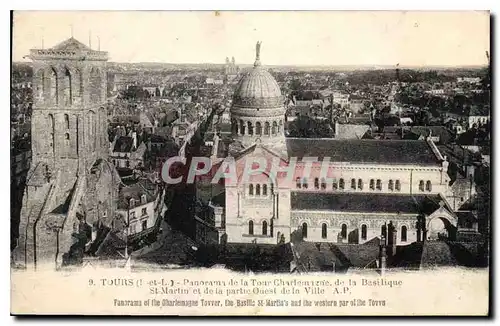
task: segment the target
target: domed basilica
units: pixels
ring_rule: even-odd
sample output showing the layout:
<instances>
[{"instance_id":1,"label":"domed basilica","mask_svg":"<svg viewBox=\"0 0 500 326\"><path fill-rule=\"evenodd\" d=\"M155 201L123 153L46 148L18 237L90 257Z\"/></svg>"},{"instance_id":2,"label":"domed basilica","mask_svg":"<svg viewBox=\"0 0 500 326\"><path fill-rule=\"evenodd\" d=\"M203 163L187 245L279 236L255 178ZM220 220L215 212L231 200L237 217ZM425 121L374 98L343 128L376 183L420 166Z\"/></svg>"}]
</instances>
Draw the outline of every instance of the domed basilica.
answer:
<instances>
[{"instance_id":1,"label":"domed basilica","mask_svg":"<svg viewBox=\"0 0 500 326\"><path fill-rule=\"evenodd\" d=\"M237 84L231 109L231 140L217 139L212 155L215 167L229 157L234 158L236 165L237 182L227 182L223 185L213 185L206 200L213 209L215 223L220 243L243 243L276 244L289 242L295 233L305 241L347 244L361 244L383 238L391 245L406 245L445 235L454 239L458 228L458 218L449 204L448 163L430 137L424 140L385 140L285 138L285 114L284 97L277 82L261 65L260 42L256 44L256 59L253 67ZM253 160L264 158L268 164L278 159L280 169L279 173L269 173L269 166L265 172L246 178L242 172L248 159ZM324 175L322 166L326 163L328 173Z\"/></svg>"}]
</instances>

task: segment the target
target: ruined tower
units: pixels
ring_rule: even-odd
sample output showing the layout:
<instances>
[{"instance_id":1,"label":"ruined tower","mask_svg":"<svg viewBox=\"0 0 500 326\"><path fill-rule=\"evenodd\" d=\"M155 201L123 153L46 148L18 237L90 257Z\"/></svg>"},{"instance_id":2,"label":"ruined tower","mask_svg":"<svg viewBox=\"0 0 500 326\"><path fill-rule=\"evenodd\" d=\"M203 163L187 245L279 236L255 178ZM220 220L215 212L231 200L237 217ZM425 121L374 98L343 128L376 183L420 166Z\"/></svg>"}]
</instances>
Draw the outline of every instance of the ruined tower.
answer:
<instances>
[{"instance_id":1,"label":"ruined tower","mask_svg":"<svg viewBox=\"0 0 500 326\"><path fill-rule=\"evenodd\" d=\"M27 182L23 199L18 244L13 253L14 263L28 266L47 261L61 266L64 256L77 241L81 225L93 225L99 218L112 215L113 179L116 172L107 162L108 151L106 97L106 64L108 57L107 52L93 50L75 39L71 38L49 49L32 49L29 56L33 63L33 82L32 147L33 163L27 177ZM105 188L96 193L96 186Z\"/></svg>"}]
</instances>

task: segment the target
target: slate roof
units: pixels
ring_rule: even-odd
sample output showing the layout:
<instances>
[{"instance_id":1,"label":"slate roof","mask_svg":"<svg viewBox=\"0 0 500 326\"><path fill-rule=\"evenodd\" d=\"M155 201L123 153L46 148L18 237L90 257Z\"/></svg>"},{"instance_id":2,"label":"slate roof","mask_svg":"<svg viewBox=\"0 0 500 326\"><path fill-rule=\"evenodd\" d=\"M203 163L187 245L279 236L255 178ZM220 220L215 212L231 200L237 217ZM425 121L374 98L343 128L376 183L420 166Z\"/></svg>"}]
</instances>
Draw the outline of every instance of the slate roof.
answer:
<instances>
[{"instance_id":1,"label":"slate roof","mask_svg":"<svg viewBox=\"0 0 500 326\"><path fill-rule=\"evenodd\" d=\"M116 141L115 145L113 149L113 152L130 152L132 151L133 139L132 137L126 136L120 136Z\"/></svg>"},{"instance_id":2,"label":"slate roof","mask_svg":"<svg viewBox=\"0 0 500 326\"><path fill-rule=\"evenodd\" d=\"M490 114L490 110L489 106L482 106L474 105L470 107L469 112L469 116L489 116Z\"/></svg>"},{"instance_id":3,"label":"slate roof","mask_svg":"<svg viewBox=\"0 0 500 326\"><path fill-rule=\"evenodd\" d=\"M226 199L226 195L225 191L217 195L212 198L211 201L214 206L225 207Z\"/></svg>"},{"instance_id":4,"label":"slate roof","mask_svg":"<svg viewBox=\"0 0 500 326\"><path fill-rule=\"evenodd\" d=\"M287 138L286 143L289 157L296 157L300 158L307 157L330 157L331 162L369 163L390 164L435 165L440 163L435 155L426 141L402 140L380 140L364 139L358 140L318 139L296 138Z\"/></svg>"},{"instance_id":5,"label":"slate roof","mask_svg":"<svg viewBox=\"0 0 500 326\"><path fill-rule=\"evenodd\" d=\"M431 131L432 132L432 136L439 136L439 143L444 144L446 144L453 140L452 132L445 127L443 126L414 126L410 128L410 132L411 132L418 135L426 137L429 136L429 132Z\"/></svg>"},{"instance_id":6,"label":"slate roof","mask_svg":"<svg viewBox=\"0 0 500 326\"><path fill-rule=\"evenodd\" d=\"M123 187L120 191L118 203L118 209L128 209L130 201L133 198L135 201L135 205L138 206L142 205L141 200L141 195L146 195L146 202L149 203L155 200L157 193L157 185L148 179L140 179L137 183Z\"/></svg>"},{"instance_id":7,"label":"slate roof","mask_svg":"<svg viewBox=\"0 0 500 326\"><path fill-rule=\"evenodd\" d=\"M430 213L439 208L439 203L441 199L439 195L418 195L396 194L364 193L338 193L316 192L306 191L308 192L291 192L291 210L322 210L352 212L364 212L373 213L377 212L386 213L405 213L409 214Z\"/></svg>"}]
</instances>

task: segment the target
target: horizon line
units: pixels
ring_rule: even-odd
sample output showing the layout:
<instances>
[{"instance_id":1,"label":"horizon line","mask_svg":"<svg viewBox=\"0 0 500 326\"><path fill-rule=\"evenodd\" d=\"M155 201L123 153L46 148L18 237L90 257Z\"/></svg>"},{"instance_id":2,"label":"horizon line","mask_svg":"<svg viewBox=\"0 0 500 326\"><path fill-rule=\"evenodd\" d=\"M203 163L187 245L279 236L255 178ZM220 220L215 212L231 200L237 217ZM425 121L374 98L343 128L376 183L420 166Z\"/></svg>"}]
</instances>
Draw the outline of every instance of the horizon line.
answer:
<instances>
[{"instance_id":1,"label":"horizon line","mask_svg":"<svg viewBox=\"0 0 500 326\"><path fill-rule=\"evenodd\" d=\"M424 65L420 65L376 64L318 64L314 65L308 64L263 64L262 67L297 67L301 68L322 67L327 67L331 68L336 67L353 67L374 68L381 67L385 68L392 67L395 69L408 68L480 68L485 68L489 66L488 64L474 64L452 65L440 64ZM216 65L225 66L225 63L200 62L196 63L176 63L168 62L146 61L133 62L115 61L108 61L107 64L146 64L169 65ZM19 61L11 61L12 64L30 64L34 62L30 61ZM240 63L235 66L241 66L250 67L254 65L253 63Z\"/></svg>"}]
</instances>

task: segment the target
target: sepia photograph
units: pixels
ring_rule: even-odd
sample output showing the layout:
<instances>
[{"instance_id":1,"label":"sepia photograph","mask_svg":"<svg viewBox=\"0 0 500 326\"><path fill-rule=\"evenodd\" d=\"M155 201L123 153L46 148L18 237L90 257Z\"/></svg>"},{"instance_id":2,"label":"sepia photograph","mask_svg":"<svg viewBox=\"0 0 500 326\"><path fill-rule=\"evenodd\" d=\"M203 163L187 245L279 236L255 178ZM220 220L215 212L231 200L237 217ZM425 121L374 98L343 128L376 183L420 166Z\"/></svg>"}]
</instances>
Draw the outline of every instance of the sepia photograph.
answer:
<instances>
[{"instance_id":1,"label":"sepia photograph","mask_svg":"<svg viewBox=\"0 0 500 326\"><path fill-rule=\"evenodd\" d=\"M491 192L491 122L490 11L12 11L10 118L10 230L11 314L156 315L351 315L463 315L486 316L490 314Z\"/></svg>"}]
</instances>

